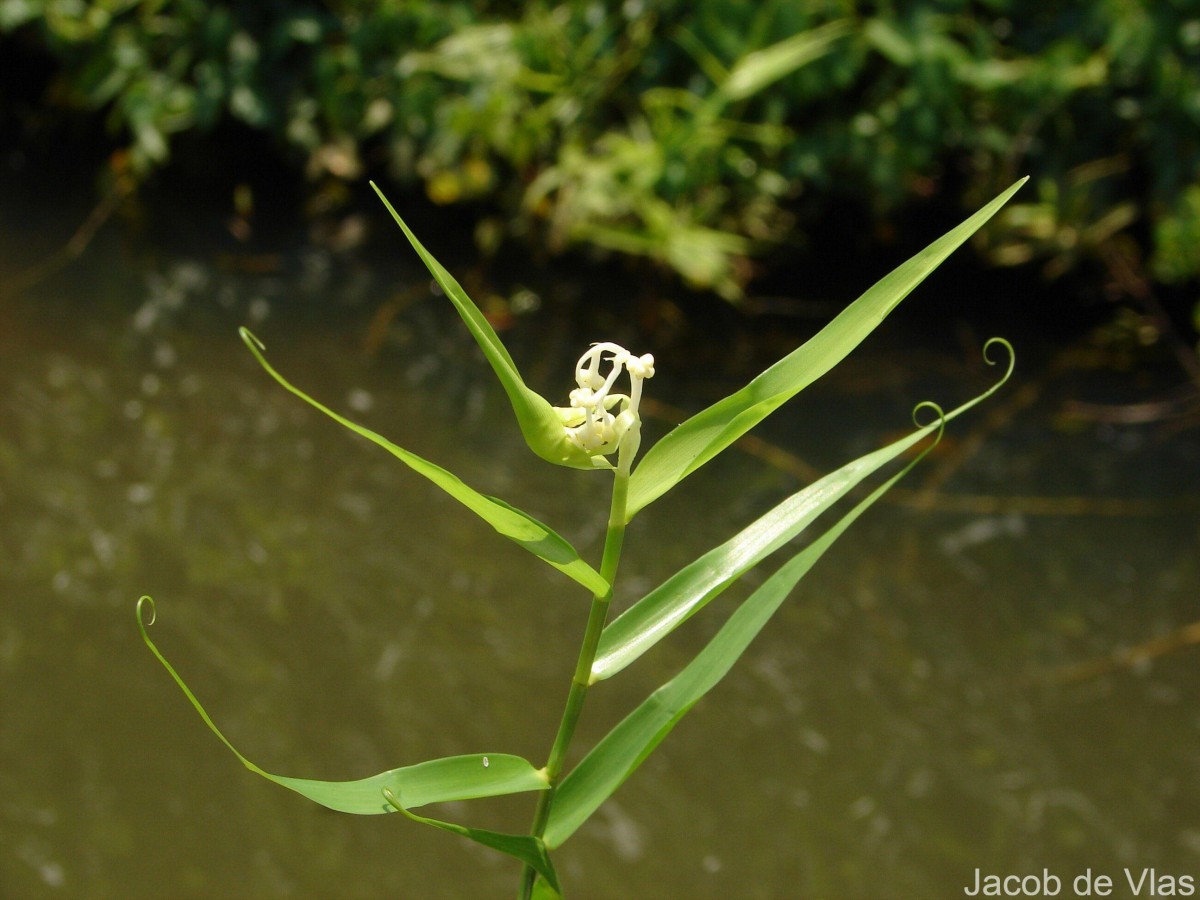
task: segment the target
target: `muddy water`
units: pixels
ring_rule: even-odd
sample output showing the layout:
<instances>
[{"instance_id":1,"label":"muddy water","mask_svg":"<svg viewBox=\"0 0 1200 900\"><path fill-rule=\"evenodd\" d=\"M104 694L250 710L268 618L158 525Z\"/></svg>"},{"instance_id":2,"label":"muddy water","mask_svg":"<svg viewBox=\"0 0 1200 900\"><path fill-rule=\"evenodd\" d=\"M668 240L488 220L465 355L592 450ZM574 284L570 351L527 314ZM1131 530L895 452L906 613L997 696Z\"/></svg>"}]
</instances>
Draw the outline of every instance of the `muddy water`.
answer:
<instances>
[{"instance_id":1,"label":"muddy water","mask_svg":"<svg viewBox=\"0 0 1200 900\"><path fill-rule=\"evenodd\" d=\"M456 752L515 752L539 763L550 745L587 604L571 583L507 543L382 452L322 419L269 381L237 340L236 326L250 323L280 369L319 398L550 524L595 558L607 508L602 476L547 469L530 457L461 325L416 270L390 260L340 258L295 239L267 258L109 228L71 267L2 302L0 331L0 893L13 897L510 897L517 873L508 860L399 818L334 815L245 771L206 729L137 637L132 605L145 592L159 602L155 637L235 745L269 771L338 780ZM955 423L945 449L891 503L877 506L815 570L730 675L556 858L572 897L951 897L990 875L1111 876L1118 896L1149 867L1157 880L1200 876L1200 651L1181 629L1200 619L1200 452L1195 429L1062 423L1058 415L1074 393L1129 400L1128 389L1060 377L975 447L965 440L987 415ZM986 373L953 347L912 345L916 327L901 314L862 354L771 423L763 436L786 455L734 450L642 514L632 527L616 603L623 605L805 483L807 467L828 470L906 427L907 408L926 396L953 402L986 384ZM689 360L730 358L731 336L684 328L666 347L642 346L632 326L550 301L516 320L505 336L539 388L567 382L571 360L591 338L614 336L660 355L659 403L698 409L747 372L681 369ZM746 590L735 590L590 699L578 746L592 742L699 649ZM514 831L526 827L533 800L519 797L440 809L442 816ZM0 225L7 279L54 243L9 214ZM925 509L914 508L923 476L947 476ZM1137 663L1103 661L1128 646L1144 650Z\"/></svg>"}]
</instances>

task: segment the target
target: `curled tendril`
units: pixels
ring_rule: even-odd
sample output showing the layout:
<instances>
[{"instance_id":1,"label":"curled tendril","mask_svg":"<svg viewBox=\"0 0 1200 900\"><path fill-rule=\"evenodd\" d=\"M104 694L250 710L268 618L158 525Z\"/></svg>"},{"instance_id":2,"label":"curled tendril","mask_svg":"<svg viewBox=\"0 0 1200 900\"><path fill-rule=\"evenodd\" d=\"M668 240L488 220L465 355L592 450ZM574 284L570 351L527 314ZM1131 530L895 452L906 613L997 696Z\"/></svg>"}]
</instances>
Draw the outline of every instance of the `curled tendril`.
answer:
<instances>
[{"instance_id":1,"label":"curled tendril","mask_svg":"<svg viewBox=\"0 0 1200 900\"><path fill-rule=\"evenodd\" d=\"M992 337L985 342L982 352L985 363L990 366L998 365L999 360L992 358L991 351L997 345L1003 348L1008 357L1007 367L999 379L989 388L970 400L947 413L943 408L933 401L923 401L913 408L912 417L915 426L924 429L937 428L937 434L933 442L922 452L922 456L934 447L941 439L946 423L984 400L1006 383L1012 374L1015 364L1015 351L1010 342L1000 337ZM933 410L937 420L922 424L921 413L925 410Z\"/></svg>"},{"instance_id":2,"label":"curled tendril","mask_svg":"<svg viewBox=\"0 0 1200 900\"><path fill-rule=\"evenodd\" d=\"M937 430L932 439L926 446L922 448L916 458L903 470L905 474L918 463L938 445L943 437L948 419L947 415L941 406L935 402L926 400L919 403L912 410L912 420L918 428L927 429L936 426ZM920 421L921 413L926 410L932 410L936 417L936 421L931 421L925 425Z\"/></svg>"},{"instance_id":3,"label":"curled tendril","mask_svg":"<svg viewBox=\"0 0 1200 900\"><path fill-rule=\"evenodd\" d=\"M936 409L942 421L939 427L944 427L945 422L955 418L989 397L1007 382L1012 374L1015 366L1015 351L1011 344L1005 339L1000 337L993 337L984 343L982 354L985 362L990 366L996 365L1000 361L991 357L991 349L996 346L1001 346L1008 355L1008 362L1005 371L993 385L975 397L952 410L944 413L934 404L927 402L919 405L914 411L914 422L918 411L927 405Z\"/></svg>"},{"instance_id":4,"label":"curled tendril","mask_svg":"<svg viewBox=\"0 0 1200 900\"><path fill-rule=\"evenodd\" d=\"M219 729L200 702L175 669L158 648L148 634L147 629L156 620L156 604L152 597L144 594L136 603L136 616L139 629L145 644L166 670L208 727L248 769L271 780L278 779L257 766L239 752ZM144 611L148 607L150 617L147 622Z\"/></svg>"},{"instance_id":5,"label":"curled tendril","mask_svg":"<svg viewBox=\"0 0 1200 900\"><path fill-rule=\"evenodd\" d=\"M386 786L382 788L382 794L386 802L397 811L407 815L409 811L403 806L398 795L391 790L392 789Z\"/></svg>"},{"instance_id":6,"label":"curled tendril","mask_svg":"<svg viewBox=\"0 0 1200 900\"><path fill-rule=\"evenodd\" d=\"M156 608L154 599L148 595L143 595L138 599L135 612L140 629L144 637L147 628L153 625L156 620ZM149 613L149 619L145 620L145 613L142 611L148 607Z\"/></svg>"},{"instance_id":7,"label":"curled tendril","mask_svg":"<svg viewBox=\"0 0 1200 900\"><path fill-rule=\"evenodd\" d=\"M266 348L264 343L244 326L239 327L239 334L245 343L253 350L256 346L257 349L265 352Z\"/></svg>"},{"instance_id":8,"label":"curled tendril","mask_svg":"<svg viewBox=\"0 0 1200 900\"><path fill-rule=\"evenodd\" d=\"M1008 355L1008 364L1005 372L996 387L1005 383L1012 374L1015 364L1015 350L1009 341L1003 337L993 336L986 341L982 350L982 356L987 365L996 365L998 361L991 358L990 351L996 345L1002 346Z\"/></svg>"},{"instance_id":9,"label":"curled tendril","mask_svg":"<svg viewBox=\"0 0 1200 900\"><path fill-rule=\"evenodd\" d=\"M933 420L927 423L921 423L921 414L923 410L933 410L938 428L938 433L935 443L941 439L947 420L947 416L942 407L934 401L925 400L915 406L912 412L912 420L917 427L924 428L936 424Z\"/></svg>"}]
</instances>

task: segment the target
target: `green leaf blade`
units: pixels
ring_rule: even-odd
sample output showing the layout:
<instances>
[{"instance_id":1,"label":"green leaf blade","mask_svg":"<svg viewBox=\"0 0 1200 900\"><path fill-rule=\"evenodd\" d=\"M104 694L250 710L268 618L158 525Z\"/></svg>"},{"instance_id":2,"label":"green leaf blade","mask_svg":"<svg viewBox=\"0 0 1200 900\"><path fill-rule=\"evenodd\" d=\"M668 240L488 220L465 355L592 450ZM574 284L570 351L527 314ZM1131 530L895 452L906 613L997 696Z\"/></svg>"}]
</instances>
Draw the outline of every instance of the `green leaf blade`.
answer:
<instances>
[{"instance_id":1,"label":"green leaf blade","mask_svg":"<svg viewBox=\"0 0 1200 900\"><path fill-rule=\"evenodd\" d=\"M734 536L681 569L607 625L601 635L590 676L592 683L611 677L636 660L753 567L794 538L872 473L894 460L935 431L989 397L1009 379L1014 365L1010 346L994 338L984 348L985 360L993 364L987 354L995 343L1003 344L1010 356L1005 373L990 388L940 418L938 423L927 425L902 438L850 462L785 499Z\"/></svg>"},{"instance_id":2,"label":"green leaf blade","mask_svg":"<svg viewBox=\"0 0 1200 900\"><path fill-rule=\"evenodd\" d=\"M394 811L383 795L384 788L403 798L406 806L416 807L431 803L496 796L548 789L545 773L522 758L507 754L473 754L448 757L390 770L364 779L337 782L283 776L265 771L239 752L219 729L191 690L148 635L147 627L154 622L154 601L147 596L138 601L136 610L138 627L145 644L164 667L209 728L247 769L316 803L339 812L362 815L386 814ZM150 618L144 618L148 609Z\"/></svg>"},{"instance_id":3,"label":"green leaf blade","mask_svg":"<svg viewBox=\"0 0 1200 900\"><path fill-rule=\"evenodd\" d=\"M523 758L507 754L468 754L442 758L386 771L364 779L334 782L275 775L260 771L264 777L332 810L359 815L394 812L382 793L385 788L402 798L407 809L434 803L490 797L546 789L545 777Z\"/></svg>"},{"instance_id":4,"label":"green leaf blade","mask_svg":"<svg viewBox=\"0 0 1200 900\"><path fill-rule=\"evenodd\" d=\"M844 531L903 475L903 471L886 482L839 520L833 527L777 570L737 608L723 627L679 674L662 686L604 737L558 787L545 836L547 847L560 847L620 786L633 773L687 712L726 675L799 581Z\"/></svg>"},{"instance_id":5,"label":"green leaf blade","mask_svg":"<svg viewBox=\"0 0 1200 900\"><path fill-rule=\"evenodd\" d=\"M798 583L844 532L922 458L929 448L843 515L835 524L780 567L736 609L721 629L684 669L656 691L607 734L566 777L557 789L544 838L551 849L562 845L639 766L689 710L722 679ZM1009 353L1006 371L994 385L946 415L933 404L921 404L915 412L928 405L938 412L938 421L919 430L909 437L926 436L935 430L939 439L947 420L968 410L993 394L1012 374L1015 361L1010 344L994 337L984 345L984 360L994 365L988 351L998 343Z\"/></svg>"},{"instance_id":6,"label":"green leaf blade","mask_svg":"<svg viewBox=\"0 0 1200 900\"><path fill-rule=\"evenodd\" d=\"M831 369L873 331L900 302L970 236L987 222L1027 180L1023 178L957 226L877 282L810 340L760 374L745 387L683 422L650 448L631 476L627 520L676 484L717 455L783 403Z\"/></svg>"},{"instance_id":7,"label":"green leaf blade","mask_svg":"<svg viewBox=\"0 0 1200 900\"><path fill-rule=\"evenodd\" d=\"M468 486L452 473L397 445L373 431L357 424L325 406L289 382L268 363L263 352L263 345L248 329L242 328L239 333L262 367L285 389L345 427L386 450L415 472L429 480L492 526L497 532L565 574L595 594L603 594L610 585L584 560L567 540L533 517L507 503L483 494Z\"/></svg>"},{"instance_id":8,"label":"green leaf blade","mask_svg":"<svg viewBox=\"0 0 1200 900\"><path fill-rule=\"evenodd\" d=\"M525 384L515 363L487 319L457 281L425 248L375 184L371 182L372 187L442 290L453 304L504 388L527 444L539 456L553 463L573 468L588 469L597 468L590 456L567 438L562 423L550 402Z\"/></svg>"},{"instance_id":9,"label":"green leaf blade","mask_svg":"<svg viewBox=\"0 0 1200 900\"><path fill-rule=\"evenodd\" d=\"M793 35L770 46L748 53L736 62L720 86L720 94L726 101L735 102L752 96L771 84L823 56L831 50L834 42L851 31L851 23L844 19L834 21L810 30Z\"/></svg>"},{"instance_id":10,"label":"green leaf blade","mask_svg":"<svg viewBox=\"0 0 1200 900\"><path fill-rule=\"evenodd\" d=\"M543 840L533 835L518 835L473 828L415 814L409 810L409 801L403 796L388 788L383 788L383 795L388 805L404 814L409 819L452 833L511 856L533 868L554 891L553 896L560 896L561 890L557 875Z\"/></svg>"},{"instance_id":11,"label":"green leaf blade","mask_svg":"<svg viewBox=\"0 0 1200 900\"><path fill-rule=\"evenodd\" d=\"M794 538L826 510L877 469L921 440L929 432L922 430L897 441L885 448L855 460L789 497L724 543L706 553L676 573L612 621L602 633L591 673L592 682L609 678L633 662L757 564Z\"/></svg>"},{"instance_id":12,"label":"green leaf blade","mask_svg":"<svg viewBox=\"0 0 1200 900\"><path fill-rule=\"evenodd\" d=\"M540 878L535 881L531 895L531 900L562 900L562 895L560 891L556 890L543 879Z\"/></svg>"}]
</instances>

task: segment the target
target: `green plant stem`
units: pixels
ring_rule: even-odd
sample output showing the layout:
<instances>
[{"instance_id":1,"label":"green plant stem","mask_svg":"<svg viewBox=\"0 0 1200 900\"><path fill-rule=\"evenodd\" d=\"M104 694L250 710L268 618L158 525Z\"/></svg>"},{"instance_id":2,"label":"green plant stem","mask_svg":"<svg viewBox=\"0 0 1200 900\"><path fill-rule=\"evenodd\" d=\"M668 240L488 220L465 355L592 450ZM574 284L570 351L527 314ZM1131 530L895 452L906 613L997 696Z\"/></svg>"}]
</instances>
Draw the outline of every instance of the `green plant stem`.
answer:
<instances>
[{"instance_id":1,"label":"green plant stem","mask_svg":"<svg viewBox=\"0 0 1200 900\"><path fill-rule=\"evenodd\" d=\"M545 769L550 788L540 793L530 834L540 838L544 834L569 746L580 718L590 683L591 671L609 608L624 539L629 473L618 470L615 476L605 543L599 572L609 585L605 592L593 596L583 640L559 727ZM524 871L520 898L529 900L536 877L534 870L527 866Z\"/></svg>"}]
</instances>

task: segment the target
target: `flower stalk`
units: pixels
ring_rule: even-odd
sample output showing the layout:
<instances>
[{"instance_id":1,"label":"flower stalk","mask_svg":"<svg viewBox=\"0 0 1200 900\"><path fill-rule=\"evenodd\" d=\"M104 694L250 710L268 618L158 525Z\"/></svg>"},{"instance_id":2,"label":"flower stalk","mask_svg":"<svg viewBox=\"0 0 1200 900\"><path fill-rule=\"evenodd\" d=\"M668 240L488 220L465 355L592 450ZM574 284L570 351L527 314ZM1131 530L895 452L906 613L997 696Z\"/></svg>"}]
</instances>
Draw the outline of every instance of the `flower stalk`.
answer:
<instances>
[{"instance_id":1,"label":"flower stalk","mask_svg":"<svg viewBox=\"0 0 1200 900\"><path fill-rule=\"evenodd\" d=\"M606 535L599 572L609 587L593 596L581 646L560 723L544 771L550 788L540 793L531 830L533 837L543 838L570 744L580 719L591 681L591 672L611 602L624 539L629 478L640 441L641 423L639 409L643 381L654 374L654 359L649 353L637 357L618 345L606 342L592 345L575 366L577 388L570 393L570 407L556 408L570 441L590 454L597 465L606 465L615 472ZM538 874L528 865L523 872L520 897L529 900ZM630 375L630 394L612 393L622 370ZM618 463L614 466L604 458L616 451ZM603 375L600 368L607 361L610 370Z\"/></svg>"}]
</instances>

